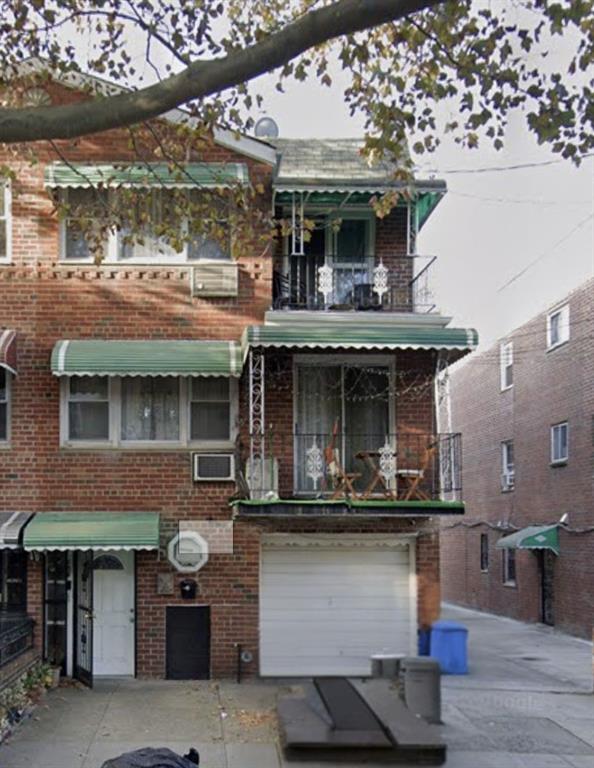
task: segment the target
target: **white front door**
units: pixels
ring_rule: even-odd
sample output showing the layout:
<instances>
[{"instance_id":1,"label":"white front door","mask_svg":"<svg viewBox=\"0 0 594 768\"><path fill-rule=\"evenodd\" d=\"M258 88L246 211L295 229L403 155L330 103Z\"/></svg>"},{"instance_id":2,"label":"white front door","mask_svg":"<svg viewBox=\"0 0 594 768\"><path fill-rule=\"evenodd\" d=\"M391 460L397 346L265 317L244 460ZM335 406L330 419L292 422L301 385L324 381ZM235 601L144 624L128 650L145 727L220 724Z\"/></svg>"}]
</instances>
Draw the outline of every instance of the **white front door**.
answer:
<instances>
[{"instance_id":1,"label":"white front door","mask_svg":"<svg viewBox=\"0 0 594 768\"><path fill-rule=\"evenodd\" d=\"M397 546L365 545L365 535L360 536L361 541L352 545L325 543L322 537L303 535L293 545L275 544L273 534L262 548L260 600L260 674L264 676L370 675L372 654L383 652L409 655L416 639L416 585L413 561L408 544Z\"/></svg>"},{"instance_id":2,"label":"white front door","mask_svg":"<svg viewBox=\"0 0 594 768\"><path fill-rule=\"evenodd\" d=\"M135 625L134 604L134 553L118 551L96 552L94 559L94 572L93 675L106 676L134 675L134 629Z\"/></svg>"}]
</instances>

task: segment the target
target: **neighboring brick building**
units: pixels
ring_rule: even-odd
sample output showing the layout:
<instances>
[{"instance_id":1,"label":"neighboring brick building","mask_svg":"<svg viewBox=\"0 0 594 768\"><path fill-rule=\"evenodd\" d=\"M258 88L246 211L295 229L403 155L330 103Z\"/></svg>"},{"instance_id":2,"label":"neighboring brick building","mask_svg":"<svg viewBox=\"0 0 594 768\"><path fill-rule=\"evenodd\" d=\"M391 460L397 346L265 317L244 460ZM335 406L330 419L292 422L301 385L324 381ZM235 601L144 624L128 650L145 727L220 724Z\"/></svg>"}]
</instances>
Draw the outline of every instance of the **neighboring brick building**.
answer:
<instances>
[{"instance_id":1,"label":"neighboring brick building","mask_svg":"<svg viewBox=\"0 0 594 768\"><path fill-rule=\"evenodd\" d=\"M132 251L115 235L110 236L105 259L97 266L69 221L58 221L51 195L75 195L99 176L107 187L125 183L150 188L152 175L166 191L173 183L148 137L144 148L146 173L140 174L124 131L59 143L61 162L40 148L37 166L7 158L15 176L3 193L0 288L0 607L26 612L36 620L35 640L45 657L87 682L95 675L131 674L160 677L231 676L241 661L244 674L356 673L367 670L370 654L385 648L405 652L415 646L417 626L429 624L439 613L439 551L435 515L461 511L459 477L440 459L460 448L458 436L435 435L434 373L476 346L475 332L448 328L449 319L435 313L415 251L415 236L445 191L443 182L417 182L388 218L375 220L369 198L394 187L389 168L368 168L356 142L267 142L220 132L185 168L198 187L214 174L217 185L250 184L260 189L258 204L296 222L295 237L278 237L276 249L262 243L257 230L235 257L209 242L205 251L177 254L153 243ZM82 97L74 88L55 83L45 86L54 103ZM302 201L305 215L320 223L309 243L299 239ZM232 530L232 549L222 538Z\"/></svg>"},{"instance_id":2,"label":"neighboring brick building","mask_svg":"<svg viewBox=\"0 0 594 768\"><path fill-rule=\"evenodd\" d=\"M463 481L467 515L463 521L445 520L441 536L443 597L447 600L526 621L545 622L573 634L590 638L594 613L594 495L593 491L594 423L594 280L590 281L501 340L489 350L471 358L451 375L451 415L453 428L463 434ZM564 523L549 530L523 530L530 526L555 526L565 514ZM497 542L513 533L506 549L497 548Z\"/></svg>"}]
</instances>

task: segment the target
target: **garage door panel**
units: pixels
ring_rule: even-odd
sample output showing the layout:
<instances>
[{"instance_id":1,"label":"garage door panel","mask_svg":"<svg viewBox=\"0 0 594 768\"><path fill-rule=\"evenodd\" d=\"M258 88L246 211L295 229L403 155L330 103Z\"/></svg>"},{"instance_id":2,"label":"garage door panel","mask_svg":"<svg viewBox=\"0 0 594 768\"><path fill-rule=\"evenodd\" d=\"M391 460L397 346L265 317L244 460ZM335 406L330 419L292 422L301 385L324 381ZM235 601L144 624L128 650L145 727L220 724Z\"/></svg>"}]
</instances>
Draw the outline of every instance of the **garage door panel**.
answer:
<instances>
[{"instance_id":1,"label":"garage door panel","mask_svg":"<svg viewBox=\"0 0 594 768\"><path fill-rule=\"evenodd\" d=\"M370 674L370 655L380 652L409 653L411 643L411 616L413 612L408 548L310 547L301 546L295 549L262 549L260 622L261 675L313 675L318 674L359 675Z\"/></svg>"}]
</instances>

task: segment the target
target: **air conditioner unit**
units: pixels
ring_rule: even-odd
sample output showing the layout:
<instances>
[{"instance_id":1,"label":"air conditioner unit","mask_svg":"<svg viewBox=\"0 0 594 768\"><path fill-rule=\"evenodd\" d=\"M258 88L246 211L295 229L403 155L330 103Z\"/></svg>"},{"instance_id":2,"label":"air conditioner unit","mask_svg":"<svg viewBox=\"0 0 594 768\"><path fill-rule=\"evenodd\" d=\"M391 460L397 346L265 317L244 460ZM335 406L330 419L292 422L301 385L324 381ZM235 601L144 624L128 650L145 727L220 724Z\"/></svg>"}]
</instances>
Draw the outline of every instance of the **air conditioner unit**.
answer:
<instances>
[{"instance_id":1,"label":"air conditioner unit","mask_svg":"<svg viewBox=\"0 0 594 768\"><path fill-rule=\"evenodd\" d=\"M238 297L239 272L238 264L234 262L212 262L198 264L192 268L191 276L192 286L192 295L199 297Z\"/></svg>"},{"instance_id":2,"label":"air conditioner unit","mask_svg":"<svg viewBox=\"0 0 594 768\"><path fill-rule=\"evenodd\" d=\"M250 498L278 497L279 485L278 479L279 471L279 466L277 458L266 458L262 459L247 460L246 464L245 475L250 492Z\"/></svg>"},{"instance_id":3,"label":"air conditioner unit","mask_svg":"<svg viewBox=\"0 0 594 768\"><path fill-rule=\"evenodd\" d=\"M513 490L515 478L515 474L514 470L509 470L501 474L501 486L503 491Z\"/></svg>"},{"instance_id":4,"label":"air conditioner unit","mask_svg":"<svg viewBox=\"0 0 594 768\"><path fill-rule=\"evenodd\" d=\"M192 477L194 482L207 481L231 481L235 480L235 457L233 453L197 453L192 453Z\"/></svg>"}]
</instances>

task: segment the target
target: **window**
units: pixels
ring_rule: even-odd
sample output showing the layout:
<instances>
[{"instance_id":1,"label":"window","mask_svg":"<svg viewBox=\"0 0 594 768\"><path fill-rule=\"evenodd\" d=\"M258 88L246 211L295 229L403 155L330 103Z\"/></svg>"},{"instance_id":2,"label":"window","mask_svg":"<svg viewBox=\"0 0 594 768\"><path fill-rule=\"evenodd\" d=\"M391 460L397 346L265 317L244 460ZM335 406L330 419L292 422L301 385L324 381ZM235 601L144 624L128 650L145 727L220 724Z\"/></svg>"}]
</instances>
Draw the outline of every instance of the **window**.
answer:
<instances>
[{"instance_id":1,"label":"window","mask_svg":"<svg viewBox=\"0 0 594 768\"><path fill-rule=\"evenodd\" d=\"M108 377L91 376L89 377L73 377L69 378L68 416L69 430L68 434L70 440L103 441L109 439L109 382Z\"/></svg>"},{"instance_id":2,"label":"window","mask_svg":"<svg viewBox=\"0 0 594 768\"><path fill-rule=\"evenodd\" d=\"M10 261L11 255L11 192L9 183L0 179L0 263Z\"/></svg>"},{"instance_id":3,"label":"window","mask_svg":"<svg viewBox=\"0 0 594 768\"><path fill-rule=\"evenodd\" d=\"M551 464L563 464L567 462L568 458L568 422L564 422L551 426Z\"/></svg>"},{"instance_id":4,"label":"window","mask_svg":"<svg viewBox=\"0 0 594 768\"><path fill-rule=\"evenodd\" d=\"M569 304L567 304L555 310L547 315L547 349L553 349L569 341L570 335Z\"/></svg>"},{"instance_id":5,"label":"window","mask_svg":"<svg viewBox=\"0 0 594 768\"><path fill-rule=\"evenodd\" d=\"M68 446L137 448L141 445L178 448L206 444L212 450L230 448L235 438L237 405L237 381L224 377L202 378L198 377L150 376L110 377L104 376L71 376L62 379L62 444Z\"/></svg>"},{"instance_id":6,"label":"window","mask_svg":"<svg viewBox=\"0 0 594 768\"><path fill-rule=\"evenodd\" d=\"M503 581L505 585L516 586L516 571L515 550L511 549L504 549L502 553L503 561Z\"/></svg>"},{"instance_id":7,"label":"window","mask_svg":"<svg viewBox=\"0 0 594 768\"><path fill-rule=\"evenodd\" d=\"M180 441L180 413L179 380L174 377L125 377L121 383L121 437L122 441Z\"/></svg>"},{"instance_id":8,"label":"window","mask_svg":"<svg viewBox=\"0 0 594 768\"><path fill-rule=\"evenodd\" d=\"M480 535L480 570L483 572L487 572L489 568L489 547L488 534L484 533Z\"/></svg>"},{"instance_id":9,"label":"window","mask_svg":"<svg viewBox=\"0 0 594 768\"><path fill-rule=\"evenodd\" d=\"M513 490L515 482L514 448L512 441L505 441L501 443L502 453L502 491L509 491Z\"/></svg>"},{"instance_id":10,"label":"window","mask_svg":"<svg viewBox=\"0 0 594 768\"><path fill-rule=\"evenodd\" d=\"M4 368L0 368L0 443L8 441L9 433L9 396L10 376Z\"/></svg>"},{"instance_id":11,"label":"window","mask_svg":"<svg viewBox=\"0 0 594 768\"><path fill-rule=\"evenodd\" d=\"M191 440L230 440L230 384L229 379L218 377L212 378L192 379L191 386L190 416L191 420L190 433Z\"/></svg>"},{"instance_id":12,"label":"window","mask_svg":"<svg viewBox=\"0 0 594 768\"><path fill-rule=\"evenodd\" d=\"M0 550L0 611L26 612L26 576L27 566L26 555L23 551L5 550Z\"/></svg>"},{"instance_id":13,"label":"window","mask_svg":"<svg viewBox=\"0 0 594 768\"><path fill-rule=\"evenodd\" d=\"M94 257L94 252L97 248L101 255L105 257L107 244L101 232L100 221L105 216L108 202L106 193L93 189L84 189L69 189L64 191L63 201L68 207L67 215L62 225L62 242L61 251L63 259L69 261L92 261Z\"/></svg>"},{"instance_id":14,"label":"window","mask_svg":"<svg viewBox=\"0 0 594 768\"><path fill-rule=\"evenodd\" d=\"M219 219L213 227L213 236L197 235L188 243L182 242L180 250L176 250L166 237L169 206L174 203L173 198L157 188L149 191L137 201L135 219L146 223L141 237L133 236L130 228L124 228L119 231L110 231L106 237L101 230L100 221L110 203L106 193L93 189L69 189L64 191L64 201L68 207L67 215L62 224L61 258L66 261L93 261L97 249L102 250L106 262L141 263L182 263L188 261L229 261L231 257L231 231L228 219ZM116 200L112 198L112 205L117 205Z\"/></svg>"},{"instance_id":15,"label":"window","mask_svg":"<svg viewBox=\"0 0 594 768\"><path fill-rule=\"evenodd\" d=\"M500 375L501 389L502 391L510 388L513 384L513 342L508 342L500 345Z\"/></svg>"}]
</instances>

